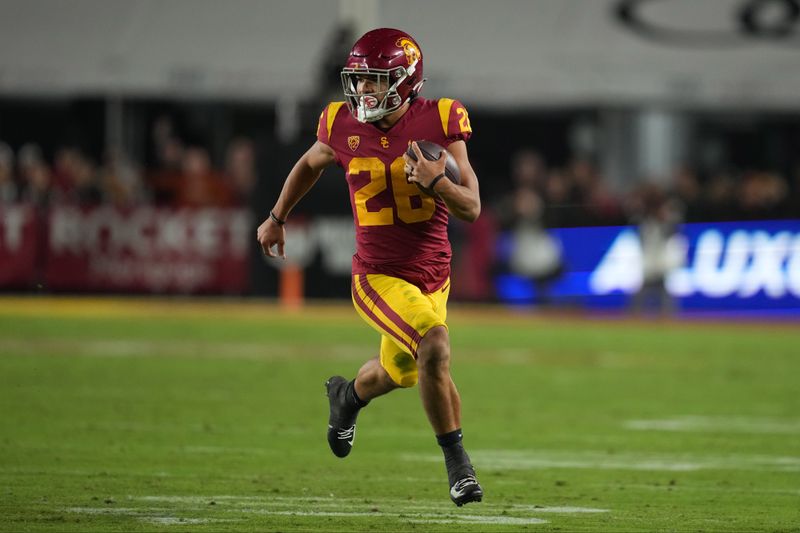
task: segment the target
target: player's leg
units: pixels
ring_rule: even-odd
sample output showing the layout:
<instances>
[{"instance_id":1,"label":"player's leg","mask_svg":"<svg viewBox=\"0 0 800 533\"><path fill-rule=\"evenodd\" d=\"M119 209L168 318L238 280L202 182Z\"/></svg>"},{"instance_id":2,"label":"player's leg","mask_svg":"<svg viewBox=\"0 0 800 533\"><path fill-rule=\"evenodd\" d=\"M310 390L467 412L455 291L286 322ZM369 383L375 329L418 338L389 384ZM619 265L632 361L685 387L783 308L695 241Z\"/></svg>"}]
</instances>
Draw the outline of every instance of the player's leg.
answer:
<instances>
[{"instance_id":1,"label":"player's leg","mask_svg":"<svg viewBox=\"0 0 800 533\"><path fill-rule=\"evenodd\" d=\"M395 383L381 364L379 356L369 360L360 368L355 380L354 386L357 396L363 401L367 402L374 398L387 393L399 387L398 383ZM383 336L382 344L389 341Z\"/></svg>"},{"instance_id":2,"label":"player's leg","mask_svg":"<svg viewBox=\"0 0 800 533\"><path fill-rule=\"evenodd\" d=\"M353 381L350 381L339 375L330 377L325 383L327 395L329 400L329 414L327 434L327 439L332 452L338 457L346 457L352 449L355 433L356 419L361 408L365 406L368 402L359 399L354 390Z\"/></svg>"},{"instance_id":3,"label":"player's leg","mask_svg":"<svg viewBox=\"0 0 800 533\"><path fill-rule=\"evenodd\" d=\"M355 438L356 420L361 408L365 407L371 399L387 393L396 388L413 386L417 380L416 364L408 346L397 344L397 340L408 341L408 337L400 337L396 332L386 326L386 316L377 317L376 312L364 303L363 290L356 290L354 280L353 291L353 301L358 314L370 325L382 334L380 356L369 360L361 367L355 379L349 381L341 376L333 376L326 381L326 389L329 402L329 416L327 434L327 439L332 452L339 457L346 457L351 452Z\"/></svg>"},{"instance_id":4,"label":"player's leg","mask_svg":"<svg viewBox=\"0 0 800 533\"><path fill-rule=\"evenodd\" d=\"M450 388L451 402L453 410L453 415L457 427L461 427L461 402L459 393L455 384L451 378L450 381Z\"/></svg>"},{"instance_id":5,"label":"player's leg","mask_svg":"<svg viewBox=\"0 0 800 533\"><path fill-rule=\"evenodd\" d=\"M450 355L449 338L445 321L449 284L432 294L423 294L417 287L396 278L378 275L358 276L354 277L354 302L360 315L399 349L393 353L386 350L386 343L382 343L381 365L394 382L401 386L413 386L419 378L422 403L444 453L451 490L451 497L457 505L481 500L483 493L462 444L460 397L449 373Z\"/></svg>"},{"instance_id":6,"label":"player's leg","mask_svg":"<svg viewBox=\"0 0 800 533\"><path fill-rule=\"evenodd\" d=\"M416 368L412 355L403 352L402 348L386 336L382 336L380 356L369 360L361 367L355 379L348 382L343 376L332 376L326 383L330 409L327 436L331 450L339 457L346 457L353 448L358 412L374 398L387 393L401 386L411 386L416 383ZM391 374L386 368L391 368Z\"/></svg>"},{"instance_id":7,"label":"player's leg","mask_svg":"<svg viewBox=\"0 0 800 533\"><path fill-rule=\"evenodd\" d=\"M437 441L443 450L450 488L450 498L459 506L474 501L482 501L483 491L477 480L471 461L462 444L461 413L461 403L459 394L449 372L450 356L449 336L445 327L434 327L426 333L419 345L417 362L419 375L420 394L424 408L437 437Z\"/></svg>"},{"instance_id":8,"label":"player's leg","mask_svg":"<svg viewBox=\"0 0 800 533\"><path fill-rule=\"evenodd\" d=\"M417 364L419 377L420 395L422 403L431 425L437 435L446 434L460 428L456 418L461 416L456 410L454 403L454 389L449 369L450 361L450 347L447 329L441 325L429 330L422 339L417 350Z\"/></svg>"}]
</instances>

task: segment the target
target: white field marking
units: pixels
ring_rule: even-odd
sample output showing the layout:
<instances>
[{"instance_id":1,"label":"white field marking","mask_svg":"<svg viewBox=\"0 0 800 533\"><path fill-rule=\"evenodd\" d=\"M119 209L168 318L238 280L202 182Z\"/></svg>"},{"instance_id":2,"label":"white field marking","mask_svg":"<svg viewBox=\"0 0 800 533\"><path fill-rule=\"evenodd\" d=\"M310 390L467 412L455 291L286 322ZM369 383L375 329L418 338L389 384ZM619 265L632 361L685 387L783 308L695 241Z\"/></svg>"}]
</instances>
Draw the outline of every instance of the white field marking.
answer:
<instances>
[{"instance_id":1,"label":"white field marking","mask_svg":"<svg viewBox=\"0 0 800 533\"><path fill-rule=\"evenodd\" d=\"M526 525L547 524L547 520L531 517L490 516L476 515L455 515L451 518L429 518L425 519L419 518L412 518L407 521L415 523L438 524L472 524L497 525Z\"/></svg>"},{"instance_id":2,"label":"white field marking","mask_svg":"<svg viewBox=\"0 0 800 533\"><path fill-rule=\"evenodd\" d=\"M504 515L452 515L444 519L441 512L430 513L432 514L413 512L350 511L314 511L292 510L282 511L263 509L256 509L252 510L245 510L256 514L265 515L295 516L302 517L361 517L392 518L402 521L431 524L463 524L478 523L488 525L505 525L510 524L514 525L545 524L549 521L533 517L516 517Z\"/></svg>"},{"instance_id":3,"label":"white field marking","mask_svg":"<svg viewBox=\"0 0 800 533\"><path fill-rule=\"evenodd\" d=\"M118 420L105 422L87 422L78 427L85 429L90 428L96 430L125 431L147 433L174 433L178 432L207 433L207 428L204 424L196 423L183 423L177 422L156 424ZM232 451L246 453L272 453L266 448L250 447L190 446L186 446L180 449L187 452L207 453L214 453ZM319 433L319 428L293 426L280 429L281 433L287 435L307 435ZM224 427L226 434L246 434L251 435L253 434L242 429ZM92 395L98 397L105 397L104 392ZM380 431L375 434L380 435Z\"/></svg>"},{"instance_id":4,"label":"white field marking","mask_svg":"<svg viewBox=\"0 0 800 533\"><path fill-rule=\"evenodd\" d=\"M132 472L128 470L111 470L106 468L98 470L55 469L49 468L45 471L40 467L33 466L29 467L0 467L0 476L5 475L39 475L46 474L50 476L54 475L65 476L79 476L83 477L94 476L113 476L123 478L151 478L155 477L162 478L189 479L207 479L207 474L201 473L183 473L177 474L164 471L142 471ZM254 475L215 474L215 478L219 479L238 480L245 480L249 481L254 479ZM52 446L48 449L52 450Z\"/></svg>"},{"instance_id":5,"label":"white field marking","mask_svg":"<svg viewBox=\"0 0 800 533\"><path fill-rule=\"evenodd\" d=\"M416 501L397 498L392 499L344 498L333 496L301 496L297 497L285 496L247 496L225 495L193 496L167 496L152 495L148 496L128 496L126 500L135 501L182 503L206 505L209 501L228 502L234 504L251 505L258 502L269 505L299 505L306 506L310 504L324 507L328 506L340 508L344 505L353 506L366 506L373 507L377 505L405 506L410 505L415 509L427 509L452 511L452 506L449 501L440 503L434 502ZM485 508L497 507L507 510L534 512L565 513L606 513L609 509L565 506L544 506L529 504L494 504L483 502L480 507Z\"/></svg>"},{"instance_id":6,"label":"white field marking","mask_svg":"<svg viewBox=\"0 0 800 533\"><path fill-rule=\"evenodd\" d=\"M453 523L476 522L498 524L537 524L547 522L534 516L538 514L571 514L606 513L610 510L587 507L565 506L553 506L549 507L527 504L493 504L484 502L479 508L492 514L473 515L481 518L468 518L463 515L450 516L453 510L449 502L411 502L402 499L374 500L360 498L312 497L292 497L286 496L264 497L220 495L221 496L129 496L127 499L154 502L180 503L194 505L196 510L206 509L209 501L219 501L225 507L233 508L236 512L262 515L333 516L380 516L404 519L414 522L437 523ZM382 512L378 506L392 508L394 512Z\"/></svg>"},{"instance_id":7,"label":"white field marking","mask_svg":"<svg viewBox=\"0 0 800 533\"><path fill-rule=\"evenodd\" d=\"M181 525L188 524L186 525L197 524L216 523L224 521L227 522L236 521L231 519L227 520L223 520L203 518L180 518L172 516L150 516L140 518L141 521L158 525Z\"/></svg>"},{"instance_id":8,"label":"white field marking","mask_svg":"<svg viewBox=\"0 0 800 533\"><path fill-rule=\"evenodd\" d=\"M429 513L421 512L415 507L414 511L406 512L401 511L387 512L376 510L353 511L309 510L297 509L285 510L262 508L237 508L236 512L268 516L323 517L347 517L392 518L402 521L435 524L454 523L477 523L489 525L504 525L543 524L549 521L529 516L518 517L503 515L454 515L444 518L440 508ZM161 514L167 511L174 511L174 509L158 508L108 508L74 507L66 509L69 513L98 515L129 516L143 522L161 525L201 524L208 523L236 522L241 520L231 519L203 518L184 518ZM204 507L195 507L184 511L201 511ZM341 508L342 502L337 506Z\"/></svg>"},{"instance_id":9,"label":"white field marking","mask_svg":"<svg viewBox=\"0 0 800 533\"><path fill-rule=\"evenodd\" d=\"M684 432L725 432L755 434L800 434L800 420L782 420L774 418L742 417L681 416L670 417L672 418L656 419L628 420L623 423L624 428L634 430L646 430Z\"/></svg>"},{"instance_id":10,"label":"white field marking","mask_svg":"<svg viewBox=\"0 0 800 533\"><path fill-rule=\"evenodd\" d=\"M116 508L71 507L66 509L67 512L78 514L122 516L126 516L131 517L143 522L161 525L199 524L214 523L228 523L242 521L238 519L226 518L185 518L161 514L169 509L153 508Z\"/></svg>"},{"instance_id":11,"label":"white field marking","mask_svg":"<svg viewBox=\"0 0 800 533\"><path fill-rule=\"evenodd\" d=\"M120 507L71 507L66 509L67 512L80 514L101 515L125 515L134 516L143 511L141 509Z\"/></svg>"},{"instance_id":12,"label":"white field marking","mask_svg":"<svg viewBox=\"0 0 800 533\"><path fill-rule=\"evenodd\" d=\"M0 353L14 353L32 356L54 354L70 356L83 356L115 358L166 356L216 358L222 359L279 360L291 359L301 355L307 359L310 351L314 352L318 351L314 344L304 345L281 345L279 349L262 343L242 342L222 342L204 343L179 340L169 340L147 341L131 339L106 340L88 339L77 340L59 339L0 339ZM350 360L362 360L366 352L364 345L336 345L325 351L325 359Z\"/></svg>"},{"instance_id":13,"label":"white field marking","mask_svg":"<svg viewBox=\"0 0 800 533\"><path fill-rule=\"evenodd\" d=\"M424 511L447 512L452 510L450 502L440 504L411 501L404 499L388 499L370 500L362 498L310 497L293 497L271 496L258 497L248 496L210 496L206 497L192 496L129 496L128 499L152 502L179 503L194 505L199 509L207 506L209 501L215 501L236 508L258 504L266 507L279 509L286 508L303 508L314 507L322 510L331 509L341 510L343 506L354 508L373 508L377 506L390 506L398 508L410 507L415 511ZM248 511L256 513L264 513L263 509Z\"/></svg>"},{"instance_id":14,"label":"white field marking","mask_svg":"<svg viewBox=\"0 0 800 533\"><path fill-rule=\"evenodd\" d=\"M200 504L204 505L211 501L225 501L247 503L267 501L271 498L266 497L252 496L219 495L203 496L188 496L146 495L144 496L128 496L128 500L152 502L179 503Z\"/></svg>"},{"instance_id":15,"label":"white field marking","mask_svg":"<svg viewBox=\"0 0 800 533\"><path fill-rule=\"evenodd\" d=\"M800 489L771 489L748 487L740 487L709 485L697 485L677 484L673 485L665 484L653 485L655 484L632 484L624 483L625 489L637 489L653 491L686 491L709 492L732 493L749 493L800 496ZM592 487L609 489L612 486L608 484L587 484L586 487Z\"/></svg>"},{"instance_id":16,"label":"white field marking","mask_svg":"<svg viewBox=\"0 0 800 533\"><path fill-rule=\"evenodd\" d=\"M454 514L450 502L419 502L402 499L375 500L360 498L266 496L262 497L222 495L212 496L129 496L128 500L137 500L150 502L183 503L196 506L184 510L200 511L206 509L209 501L219 501L224 506L219 509L234 508L235 512L268 516L327 517L369 517L392 518L405 522L436 524L451 524L520 525L543 524L549 521L534 516L538 514L577 514L610 512L606 509L571 506L545 506L525 504L497 504L483 503L479 508L487 514L462 515ZM390 512L381 511L379 507L396 509Z\"/></svg>"},{"instance_id":17,"label":"white field marking","mask_svg":"<svg viewBox=\"0 0 800 533\"><path fill-rule=\"evenodd\" d=\"M633 454L629 453L611 454L599 451L574 452L552 451L499 450L477 450L470 453L474 463L484 468L491 468L505 470L572 469L640 470L645 471L679 471L720 470L745 470L791 472L800 472L800 457L790 457L755 455L708 456L651 454ZM442 458L438 456L423 454L403 454L400 459L411 461L440 462Z\"/></svg>"},{"instance_id":18,"label":"white field marking","mask_svg":"<svg viewBox=\"0 0 800 533\"><path fill-rule=\"evenodd\" d=\"M544 507L542 506L517 504L512 506L513 509L519 511L526 511L534 513L572 514L608 513L611 510L605 509L570 506L554 506Z\"/></svg>"}]
</instances>

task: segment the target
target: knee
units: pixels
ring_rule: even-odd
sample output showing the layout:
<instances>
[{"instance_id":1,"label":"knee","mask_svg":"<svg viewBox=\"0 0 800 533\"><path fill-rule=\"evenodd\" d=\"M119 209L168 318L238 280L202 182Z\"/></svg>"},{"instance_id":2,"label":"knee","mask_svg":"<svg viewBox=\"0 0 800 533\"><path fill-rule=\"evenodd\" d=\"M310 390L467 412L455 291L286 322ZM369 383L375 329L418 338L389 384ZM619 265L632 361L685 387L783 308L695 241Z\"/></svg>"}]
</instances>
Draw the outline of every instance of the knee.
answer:
<instances>
[{"instance_id":1,"label":"knee","mask_svg":"<svg viewBox=\"0 0 800 533\"><path fill-rule=\"evenodd\" d=\"M418 365L427 372L445 372L449 371L450 348L449 342L449 338L446 327L438 326L428 331L420 343L417 351L418 361Z\"/></svg>"}]
</instances>

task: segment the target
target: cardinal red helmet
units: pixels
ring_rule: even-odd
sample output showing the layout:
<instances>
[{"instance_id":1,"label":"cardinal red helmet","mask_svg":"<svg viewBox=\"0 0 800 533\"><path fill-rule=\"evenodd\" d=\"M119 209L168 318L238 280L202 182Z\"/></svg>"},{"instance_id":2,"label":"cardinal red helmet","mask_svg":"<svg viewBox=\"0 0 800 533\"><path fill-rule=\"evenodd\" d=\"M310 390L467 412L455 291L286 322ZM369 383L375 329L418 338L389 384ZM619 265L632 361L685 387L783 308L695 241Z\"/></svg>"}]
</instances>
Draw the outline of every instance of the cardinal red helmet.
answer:
<instances>
[{"instance_id":1,"label":"cardinal red helmet","mask_svg":"<svg viewBox=\"0 0 800 533\"><path fill-rule=\"evenodd\" d=\"M394 111L418 94L424 81L423 74L423 59L421 51L415 40L408 34L400 30L388 28L379 28L366 33L354 44L341 75L344 92L351 113L361 122L372 122L380 119ZM377 91L370 93L359 93L357 89L358 78L367 76L376 82Z\"/></svg>"}]
</instances>

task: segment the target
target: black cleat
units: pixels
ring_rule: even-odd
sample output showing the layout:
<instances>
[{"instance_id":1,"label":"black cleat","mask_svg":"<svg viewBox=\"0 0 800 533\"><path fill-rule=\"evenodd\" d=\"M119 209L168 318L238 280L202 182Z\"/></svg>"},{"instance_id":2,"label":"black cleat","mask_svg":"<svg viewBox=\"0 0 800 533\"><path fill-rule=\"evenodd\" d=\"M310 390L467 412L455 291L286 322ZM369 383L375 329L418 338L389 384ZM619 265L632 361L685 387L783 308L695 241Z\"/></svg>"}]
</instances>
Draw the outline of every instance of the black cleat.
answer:
<instances>
[{"instance_id":1,"label":"black cleat","mask_svg":"<svg viewBox=\"0 0 800 533\"><path fill-rule=\"evenodd\" d=\"M450 499L459 507L467 503L474 502L480 502L483 497L483 491L474 474L475 473L469 473L456 481L450 488Z\"/></svg>"},{"instance_id":2,"label":"black cleat","mask_svg":"<svg viewBox=\"0 0 800 533\"><path fill-rule=\"evenodd\" d=\"M355 435L355 424L359 409L352 406L347 397L348 381L342 376L333 376L325 382L330 408L327 435L329 445L334 455L341 458L346 457L352 449Z\"/></svg>"}]
</instances>

